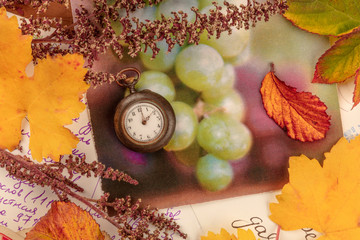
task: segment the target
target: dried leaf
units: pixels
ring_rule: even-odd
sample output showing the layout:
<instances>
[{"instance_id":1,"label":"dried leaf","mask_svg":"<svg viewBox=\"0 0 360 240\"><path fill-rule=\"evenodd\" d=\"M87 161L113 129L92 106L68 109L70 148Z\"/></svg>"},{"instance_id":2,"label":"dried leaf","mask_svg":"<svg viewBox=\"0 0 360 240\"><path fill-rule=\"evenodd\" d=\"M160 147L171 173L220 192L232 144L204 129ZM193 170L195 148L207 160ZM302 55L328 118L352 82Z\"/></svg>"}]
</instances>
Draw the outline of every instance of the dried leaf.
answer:
<instances>
[{"instance_id":1,"label":"dried leaf","mask_svg":"<svg viewBox=\"0 0 360 240\"><path fill-rule=\"evenodd\" d=\"M70 240L68 239L77 240L83 239L90 240L101 240L105 238L100 230L99 226L91 216L88 212L83 210L75 204L70 202L57 202L52 202L51 208L46 215L42 217L32 230L26 234L25 240L36 240L40 239L57 240Z\"/></svg>"},{"instance_id":2,"label":"dried leaf","mask_svg":"<svg viewBox=\"0 0 360 240\"><path fill-rule=\"evenodd\" d=\"M349 143L345 138L341 138L333 147L329 153L325 153L325 159L322 167L316 159L311 160L304 155L290 158L289 179L289 183L283 187L281 195L277 196L278 203L271 203L270 208L271 214L270 219L277 223L284 230L293 230L303 228L311 228L324 234L317 240L358 240L360 235L360 227L359 223L360 215L360 163L359 159L360 153L360 137L357 137Z\"/></svg>"},{"instance_id":3,"label":"dried leaf","mask_svg":"<svg viewBox=\"0 0 360 240\"><path fill-rule=\"evenodd\" d=\"M30 125L30 148L33 158L39 161L44 157L50 157L56 160L63 154L69 154L79 141L64 125L72 124L72 119L76 117L85 109L85 105L79 101L89 87L83 80L86 70L82 67L85 61L81 55L70 55L54 57L49 57L40 61L34 68L34 76L28 77L24 70L31 61L31 36L22 36L18 27L16 18L7 18L5 9L1 7L0 12L0 115L0 148L5 148L12 150L18 145L21 138L21 122L26 115Z\"/></svg>"},{"instance_id":4,"label":"dried leaf","mask_svg":"<svg viewBox=\"0 0 360 240\"><path fill-rule=\"evenodd\" d=\"M353 104L354 102L353 108L359 104L360 100L360 72L359 74L360 69L358 69L355 75L355 88L353 94Z\"/></svg>"},{"instance_id":5,"label":"dried leaf","mask_svg":"<svg viewBox=\"0 0 360 240\"><path fill-rule=\"evenodd\" d=\"M355 75L356 71L360 68L360 32L356 32L343 37L335 42L336 43L322 55L319 59L316 65L316 70L314 76L313 83L338 83L344 81L350 77Z\"/></svg>"},{"instance_id":6,"label":"dried leaf","mask_svg":"<svg viewBox=\"0 0 360 240\"><path fill-rule=\"evenodd\" d=\"M329 35L338 36L347 33L360 26L360 21L359 0L343 0L339 1L329 0L288 0L287 2L289 7L284 16L300 28L311 32L323 35Z\"/></svg>"},{"instance_id":7,"label":"dried leaf","mask_svg":"<svg viewBox=\"0 0 360 240\"><path fill-rule=\"evenodd\" d=\"M262 96L262 100L267 113L278 125L286 130L289 137L299 140L303 142L323 139L330 126L330 118L326 113L327 106L317 97L308 92L297 92L295 88L288 86L282 81L276 77L273 71L270 71L263 80L260 91Z\"/></svg>"},{"instance_id":8,"label":"dried leaf","mask_svg":"<svg viewBox=\"0 0 360 240\"><path fill-rule=\"evenodd\" d=\"M224 228L222 228L220 233L218 234L212 233L214 232L209 231L207 236L201 236L201 240L256 240L254 233L249 229L247 230L241 229L239 228L237 232L237 238L234 234L230 235Z\"/></svg>"}]
</instances>

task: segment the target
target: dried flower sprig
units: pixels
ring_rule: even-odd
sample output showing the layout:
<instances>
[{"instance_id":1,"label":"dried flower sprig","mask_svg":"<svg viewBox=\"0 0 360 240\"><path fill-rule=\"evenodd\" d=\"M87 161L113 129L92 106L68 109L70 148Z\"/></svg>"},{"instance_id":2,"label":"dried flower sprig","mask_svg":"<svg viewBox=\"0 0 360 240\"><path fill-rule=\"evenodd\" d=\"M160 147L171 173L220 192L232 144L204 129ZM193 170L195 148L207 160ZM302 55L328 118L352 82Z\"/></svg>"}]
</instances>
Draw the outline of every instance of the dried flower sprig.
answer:
<instances>
[{"instance_id":1,"label":"dried flower sprig","mask_svg":"<svg viewBox=\"0 0 360 240\"><path fill-rule=\"evenodd\" d=\"M46 12L49 6L52 2L57 2L55 3L63 4L68 8L70 5L70 0L0 0L0 6L3 6L7 8L7 9L18 10L19 6L30 6L37 10L37 14L43 13Z\"/></svg>"},{"instance_id":2,"label":"dried flower sprig","mask_svg":"<svg viewBox=\"0 0 360 240\"><path fill-rule=\"evenodd\" d=\"M90 199L82 196L77 192L83 192L84 189L72 181L74 176L74 171L78 174L88 177L101 177L105 179L111 179L114 181L121 181L136 185L138 182L125 173L111 168L107 168L102 164L98 162L87 163L84 159L80 159L71 155L60 162L56 162L49 164L42 164L36 163L25 157L19 155L15 155L4 150L0 149L0 166L6 169L10 174L18 179L27 181L42 186L49 186L58 196L61 201L68 201L70 197L78 200L94 211L112 224L118 229L120 236L132 239L159 239L160 234L167 236L170 234L176 233L181 237L185 239L186 235L179 230L179 225L175 223L172 219L168 219L156 209L150 209L150 207L141 207L141 198L134 202L129 195L124 198L116 198L112 201L109 201L109 194L105 193L100 199ZM129 224L129 221L136 219L136 224ZM151 233L150 226L154 226L155 230ZM108 216L110 211L114 212L113 216ZM64 171L68 172L68 177L65 176ZM170 237L163 239L171 239Z\"/></svg>"},{"instance_id":3,"label":"dried flower sprig","mask_svg":"<svg viewBox=\"0 0 360 240\"><path fill-rule=\"evenodd\" d=\"M37 15L22 20L21 27L23 33L35 36L32 44L34 60L43 58L48 55L54 55L72 53L80 53L88 59L89 68L97 60L99 55L105 53L110 47L122 59L125 48L119 41L125 42L128 46L128 54L133 57L141 51L147 51L151 48L154 58L159 51L156 42L164 40L168 43L168 52L177 44L182 45L186 42L197 44L200 39L200 35L206 31L209 36L219 37L224 32L231 34L233 28L243 28L248 29L259 21L263 20L267 21L271 15L282 13L287 9L286 0L277 0L258 3L256 1L248 0L247 5L236 6L225 2L226 12L222 11L222 7L214 3L214 9L207 14L200 13L198 9L192 8L196 16L195 21L188 21L186 13L180 11L167 18L163 16L160 20L141 22L136 18L130 18L130 12L145 6L144 0L114 0L112 4L107 5L107 0L93 0L94 4L92 9L80 8L75 11L76 22L65 26L61 18L41 17ZM165 239L170 239L169 233L176 233L185 239L186 235L181 232L178 225L171 219L165 218L164 214L160 214L155 210L140 207L141 200L133 202L130 197L118 198L110 201L107 193L99 199L88 199L78 194L84 190L72 181L74 171L85 176L93 175L136 184L136 181L124 173L108 168L107 170L101 163L87 163L83 160L70 157L65 163L37 164L30 161L26 157L16 156L0 149L0 166L5 167L10 174L18 178L44 186L50 186L62 201L72 197L80 201L117 227L121 236L133 239L156 239L162 234ZM29 5L37 9L37 14L45 13L51 2L69 4L69 0L12 0L8 1L0 0L0 6L16 9L18 4ZM94 85L113 82L118 76L108 73L97 73L89 71L86 80ZM118 35L112 26L114 22L120 23L123 31ZM138 219L135 226L128 223L128 219ZM158 4L161 0L149 0L149 4ZM119 15L119 9L125 9L125 15ZM114 216L110 217L107 212L116 211ZM42 37L42 31L49 32L46 37ZM150 233L150 225L155 226L155 230ZM65 178L63 174L66 169L69 176Z\"/></svg>"},{"instance_id":4,"label":"dried flower sprig","mask_svg":"<svg viewBox=\"0 0 360 240\"><path fill-rule=\"evenodd\" d=\"M131 12L138 10L136 9L144 8L146 5L144 0L129 0L125 1L121 0L108 0L104 3L107 4L111 5L115 8L113 9L124 9L128 15L130 11ZM146 1L149 6L155 5L160 3L164 0L150 0Z\"/></svg>"},{"instance_id":5,"label":"dried flower sprig","mask_svg":"<svg viewBox=\"0 0 360 240\"><path fill-rule=\"evenodd\" d=\"M214 8L207 13L202 13L196 8L190 9L197 15L193 22L189 20L187 14L181 11L173 13L173 17L163 17L159 20L141 22L136 18L130 18L129 12L145 6L144 0L115 0L109 5L107 0L93 0L93 9L87 9L83 7L75 10L76 20L71 26L64 26L59 19L41 17L32 17L22 20L21 27L24 34L40 36L39 29L47 31L51 25L56 28L49 36L33 40L33 59L42 58L47 55L51 55L71 53L80 53L87 58L89 68L100 55L106 52L111 48L121 60L123 56L125 48L120 42L126 42L129 56L135 57L139 52L151 49L154 57L159 53L157 42L164 40L168 43L168 52L177 44L182 45L186 42L195 44L199 43L201 34L206 31L209 37L214 36L219 37L224 32L231 34L233 28L243 28L248 29L261 20L267 21L271 15L282 14L287 8L286 0L268 0L263 3L259 3L254 0L248 0L247 5L236 6L227 2L223 2L227 11L223 11L221 6L213 2ZM96 85L114 81L114 77L109 74L88 73L86 81ZM122 32L118 35L113 28L114 22L122 25ZM149 4L158 4L162 0L151 0ZM125 9L126 15L119 15L119 9ZM36 1L27 1L37 6ZM16 2L20 1L13 0L5 2ZM68 48L60 48L65 44ZM4 5L3 0L0 5Z\"/></svg>"},{"instance_id":6,"label":"dried flower sprig","mask_svg":"<svg viewBox=\"0 0 360 240\"><path fill-rule=\"evenodd\" d=\"M118 227L119 231L118 232L120 236L125 237L130 237L130 235L132 239L142 239L143 235L143 231L150 228L150 223L157 228L152 232L148 232L147 239L160 239L160 237L166 239L172 239L171 235L176 234L185 239L186 235L179 230L180 226L176 222L171 219L166 218L164 213L158 213L158 209L152 209L148 206L145 208L140 209L141 203L141 199L139 199L133 204L130 196L126 196L125 198L115 198L115 200L111 202L109 200L110 193L105 193L100 199L96 201L96 205L100 207L104 212L108 212L110 209L115 211L115 215L119 217L114 218L115 222L122 227Z\"/></svg>"}]
</instances>

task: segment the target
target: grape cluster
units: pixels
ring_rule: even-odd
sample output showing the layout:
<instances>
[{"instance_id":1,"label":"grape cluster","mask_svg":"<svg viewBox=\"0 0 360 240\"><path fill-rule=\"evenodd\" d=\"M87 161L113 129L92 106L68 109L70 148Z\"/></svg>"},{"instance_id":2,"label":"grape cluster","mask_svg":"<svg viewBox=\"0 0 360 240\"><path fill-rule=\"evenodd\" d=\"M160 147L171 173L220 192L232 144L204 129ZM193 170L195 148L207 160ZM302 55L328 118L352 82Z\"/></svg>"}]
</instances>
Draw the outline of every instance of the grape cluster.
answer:
<instances>
[{"instance_id":1,"label":"grape cluster","mask_svg":"<svg viewBox=\"0 0 360 240\"><path fill-rule=\"evenodd\" d=\"M149 89L165 97L171 104L174 110L176 118L176 127L173 137L165 147L165 151L172 151L178 161L188 166L195 167L196 176L199 183L205 190L216 191L224 189L231 183L234 176L231 161L243 158L250 150L252 143L252 136L247 126L242 123L245 113L245 105L241 95L234 89L235 77L235 70L230 61L241 54L249 40L249 31L234 29L231 35L224 33L218 40L214 37L208 39L206 31L201 38L200 45L176 46L171 52L167 52L167 44L163 41L159 41L157 46L161 49L155 59L151 59L153 54L151 50L140 53L140 60L146 69L142 74L135 88L138 90ZM172 11L189 9L193 6L201 8L205 11L210 11L212 1L206 0L184 0L180 1L172 0L164 0L157 6L144 8L143 16L153 14L152 18L158 18L162 15L168 16ZM229 2L240 5L242 0L234 0Z\"/></svg>"}]
</instances>

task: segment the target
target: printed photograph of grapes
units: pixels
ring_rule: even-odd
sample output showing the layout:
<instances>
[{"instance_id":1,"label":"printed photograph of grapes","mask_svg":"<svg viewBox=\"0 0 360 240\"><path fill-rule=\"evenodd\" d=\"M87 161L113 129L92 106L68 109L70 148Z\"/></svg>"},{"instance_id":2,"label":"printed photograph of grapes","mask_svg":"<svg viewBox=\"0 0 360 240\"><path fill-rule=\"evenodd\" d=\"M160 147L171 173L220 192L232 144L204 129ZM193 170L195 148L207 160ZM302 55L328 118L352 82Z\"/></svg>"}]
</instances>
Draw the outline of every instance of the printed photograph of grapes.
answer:
<instances>
[{"instance_id":1,"label":"printed photograph of grapes","mask_svg":"<svg viewBox=\"0 0 360 240\"><path fill-rule=\"evenodd\" d=\"M219 39L207 37L207 33L202 34L199 45L176 46L168 53L165 40L157 42L160 52L153 60L151 49L141 53L135 58L125 57L121 60L116 59L112 50L94 65L94 70L98 70L116 73L126 67L137 67L141 72L140 80L135 87L137 91L148 89L161 95L169 101L175 112L176 122L175 132L169 143L162 150L152 153L140 153L129 150L121 144L116 136L113 125L114 112L118 102L129 94L129 90L120 87L115 83L90 89L87 98L93 130L96 149L99 161L110 167L123 170L139 181L139 186L133 186L104 180L101 184L103 190L114 196L131 195L142 199L144 203L161 208L190 204L280 189L287 180L288 157L302 154L319 159L325 158L317 153L327 152L342 134L336 87L311 83L316 61L329 46L327 39L298 29L281 16L274 16L267 22L260 22L250 30L234 29L231 35L223 33ZM274 63L277 76L288 84L300 90L310 92L318 96L328 107L327 112L331 117L331 127L325 139L312 143L303 143L289 138L284 131L267 116L262 103L260 92L261 82L270 68L270 63ZM185 10L194 5L205 12L211 11L213 0L164 0L157 6L145 8L132 14L141 21L159 19L160 15L171 16L171 11ZM246 4L247 0L231 0L235 5ZM120 33L122 27L113 23ZM189 20L193 13L188 10Z\"/></svg>"}]
</instances>

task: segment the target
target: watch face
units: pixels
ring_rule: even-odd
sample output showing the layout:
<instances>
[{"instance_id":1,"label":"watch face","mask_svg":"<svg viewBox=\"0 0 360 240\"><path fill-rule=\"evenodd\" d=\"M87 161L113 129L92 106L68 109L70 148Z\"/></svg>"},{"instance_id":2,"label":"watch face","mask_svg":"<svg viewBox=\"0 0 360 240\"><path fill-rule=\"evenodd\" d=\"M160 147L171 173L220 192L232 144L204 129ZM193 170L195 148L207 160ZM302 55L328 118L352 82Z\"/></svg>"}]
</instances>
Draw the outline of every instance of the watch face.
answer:
<instances>
[{"instance_id":1,"label":"watch face","mask_svg":"<svg viewBox=\"0 0 360 240\"><path fill-rule=\"evenodd\" d=\"M159 107L151 103L147 102L138 102L130 106L125 114L123 119L126 132L130 138L137 142L147 144L156 141L161 135L164 128L164 118L162 112Z\"/></svg>"},{"instance_id":2,"label":"watch face","mask_svg":"<svg viewBox=\"0 0 360 240\"><path fill-rule=\"evenodd\" d=\"M116 134L122 144L132 150L140 152L153 152L161 149L169 142L174 132L176 123L175 114L169 102L160 95L149 90L141 90L143 91L133 93L121 100L117 106L114 117L114 126Z\"/></svg>"}]
</instances>

